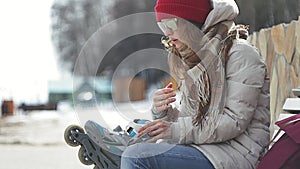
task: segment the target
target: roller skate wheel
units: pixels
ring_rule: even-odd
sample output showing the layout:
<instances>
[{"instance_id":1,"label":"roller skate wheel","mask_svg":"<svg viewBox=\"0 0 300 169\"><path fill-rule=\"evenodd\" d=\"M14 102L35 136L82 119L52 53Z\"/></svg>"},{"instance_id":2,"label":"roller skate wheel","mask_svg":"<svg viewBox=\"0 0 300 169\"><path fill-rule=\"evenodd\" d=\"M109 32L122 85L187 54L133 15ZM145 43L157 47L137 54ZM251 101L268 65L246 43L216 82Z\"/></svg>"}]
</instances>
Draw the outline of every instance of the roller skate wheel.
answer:
<instances>
[{"instance_id":1,"label":"roller skate wheel","mask_svg":"<svg viewBox=\"0 0 300 169\"><path fill-rule=\"evenodd\" d=\"M81 144L76 140L76 135L77 137L78 133L84 133L83 127L82 129L80 126L75 125L71 125L69 126L65 129L64 136L65 142L69 145L73 147L75 147L79 145Z\"/></svg>"},{"instance_id":2,"label":"roller skate wheel","mask_svg":"<svg viewBox=\"0 0 300 169\"><path fill-rule=\"evenodd\" d=\"M80 147L79 152L78 150L78 155L79 159L81 162L82 163L86 165L92 165L94 163L90 158L87 153L86 149L84 147Z\"/></svg>"}]
</instances>

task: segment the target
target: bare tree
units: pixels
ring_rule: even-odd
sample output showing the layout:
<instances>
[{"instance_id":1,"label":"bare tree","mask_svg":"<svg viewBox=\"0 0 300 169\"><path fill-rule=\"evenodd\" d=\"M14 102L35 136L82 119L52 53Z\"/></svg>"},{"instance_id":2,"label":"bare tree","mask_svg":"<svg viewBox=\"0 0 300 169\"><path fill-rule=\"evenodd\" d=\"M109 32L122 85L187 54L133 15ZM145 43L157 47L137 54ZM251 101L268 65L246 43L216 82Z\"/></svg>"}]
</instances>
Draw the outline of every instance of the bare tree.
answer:
<instances>
[{"instance_id":1,"label":"bare tree","mask_svg":"<svg viewBox=\"0 0 300 169\"><path fill-rule=\"evenodd\" d=\"M104 7L109 7L106 0L91 0L87 1L75 0L56 0L52 6L52 40L60 60L61 66L65 67L73 72L75 63L80 52L83 46L93 33L103 24L108 20ZM102 3L106 2L106 4Z\"/></svg>"}]
</instances>

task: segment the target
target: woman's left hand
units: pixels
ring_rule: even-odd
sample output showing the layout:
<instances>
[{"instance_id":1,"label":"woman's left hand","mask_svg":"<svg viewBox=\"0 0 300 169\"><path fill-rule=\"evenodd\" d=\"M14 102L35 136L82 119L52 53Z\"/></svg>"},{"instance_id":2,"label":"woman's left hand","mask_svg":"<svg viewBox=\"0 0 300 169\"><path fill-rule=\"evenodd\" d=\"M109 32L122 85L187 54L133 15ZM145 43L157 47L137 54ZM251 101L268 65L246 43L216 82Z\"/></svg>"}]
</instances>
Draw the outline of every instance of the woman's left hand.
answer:
<instances>
[{"instance_id":1,"label":"woman's left hand","mask_svg":"<svg viewBox=\"0 0 300 169\"><path fill-rule=\"evenodd\" d=\"M138 132L138 137L142 137L143 135L148 134L150 137L150 139L146 141L149 142L155 142L160 139L169 139L172 137L171 124L170 122L163 120L160 119L147 123L143 126L142 126Z\"/></svg>"}]
</instances>

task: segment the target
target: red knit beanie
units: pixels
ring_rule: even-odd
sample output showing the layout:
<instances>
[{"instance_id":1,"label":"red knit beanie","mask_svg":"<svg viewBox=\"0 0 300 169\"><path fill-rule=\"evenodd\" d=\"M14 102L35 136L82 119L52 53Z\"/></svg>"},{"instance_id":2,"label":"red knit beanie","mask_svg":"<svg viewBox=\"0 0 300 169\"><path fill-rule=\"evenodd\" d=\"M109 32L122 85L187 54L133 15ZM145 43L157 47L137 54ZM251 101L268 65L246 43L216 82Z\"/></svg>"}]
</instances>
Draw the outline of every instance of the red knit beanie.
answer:
<instances>
[{"instance_id":1,"label":"red knit beanie","mask_svg":"<svg viewBox=\"0 0 300 169\"><path fill-rule=\"evenodd\" d=\"M160 19L164 19L172 17L171 15L179 17L188 20L203 23L205 22L207 16L211 10L212 9L211 7L210 0L157 0L157 3L155 7L156 17L157 22L162 20Z\"/></svg>"}]
</instances>

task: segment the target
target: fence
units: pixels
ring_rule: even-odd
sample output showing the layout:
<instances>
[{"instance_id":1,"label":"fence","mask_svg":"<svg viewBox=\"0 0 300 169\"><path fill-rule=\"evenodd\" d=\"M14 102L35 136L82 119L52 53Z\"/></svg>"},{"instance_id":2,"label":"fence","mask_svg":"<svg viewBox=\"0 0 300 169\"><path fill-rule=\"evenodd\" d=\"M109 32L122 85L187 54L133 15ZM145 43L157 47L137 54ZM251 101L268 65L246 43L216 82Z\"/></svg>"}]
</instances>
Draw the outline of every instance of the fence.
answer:
<instances>
[{"instance_id":1,"label":"fence","mask_svg":"<svg viewBox=\"0 0 300 169\"><path fill-rule=\"evenodd\" d=\"M291 89L296 88L300 85L300 24L300 15L297 21L293 21L288 24L281 24L274 26L270 28L260 30L259 32L255 32L249 37L249 41L258 48L263 58L266 62L268 67L269 75L271 79L270 93L271 97L270 105L271 113L271 122L274 123L278 118L280 113L283 113L282 107L286 99L290 97L295 97L291 91Z\"/></svg>"}]
</instances>

